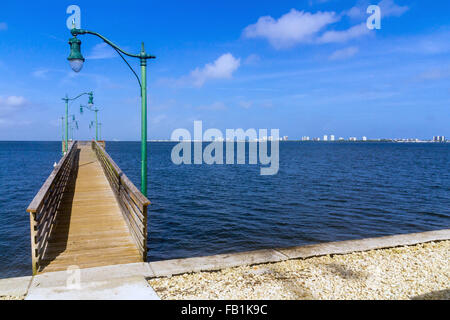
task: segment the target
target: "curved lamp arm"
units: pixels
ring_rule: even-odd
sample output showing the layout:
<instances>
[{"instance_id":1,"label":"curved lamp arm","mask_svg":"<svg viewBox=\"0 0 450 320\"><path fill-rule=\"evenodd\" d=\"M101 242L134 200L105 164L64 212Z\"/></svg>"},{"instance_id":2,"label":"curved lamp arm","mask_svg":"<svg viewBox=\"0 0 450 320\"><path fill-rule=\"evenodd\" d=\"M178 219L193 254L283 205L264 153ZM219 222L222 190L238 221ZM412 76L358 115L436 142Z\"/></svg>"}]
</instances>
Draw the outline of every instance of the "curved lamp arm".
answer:
<instances>
[{"instance_id":1,"label":"curved lamp arm","mask_svg":"<svg viewBox=\"0 0 450 320\"><path fill-rule=\"evenodd\" d=\"M86 93L82 93L77 96L74 98L68 98L66 95L66 98L62 98L62 100L67 101L71 101L75 100L84 95L90 95L94 93L92 92L84 92Z\"/></svg>"},{"instance_id":2,"label":"curved lamp arm","mask_svg":"<svg viewBox=\"0 0 450 320\"><path fill-rule=\"evenodd\" d=\"M117 48L113 47L113 48L119 55L133 73L136 78L141 89L142 91L142 85L139 77L132 67L130 65L126 59L125 59L121 53Z\"/></svg>"},{"instance_id":3,"label":"curved lamp arm","mask_svg":"<svg viewBox=\"0 0 450 320\"><path fill-rule=\"evenodd\" d=\"M139 77L134 70L123 56L122 54L130 57L137 58L144 60L150 59L154 59L157 57L145 53L144 45L142 42L142 49L139 55L129 53L125 51L108 39L100 34L92 31L81 29L73 28L70 33L75 37L78 35L89 34L97 36L114 49L128 66L135 76L140 86L142 89L142 85Z\"/></svg>"},{"instance_id":4,"label":"curved lamp arm","mask_svg":"<svg viewBox=\"0 0 450 320\"><path fill-rule=\"evenodd\" d=\"M135 54L131 54L125 51L111 41L105 37L95 32L82 29L78 29L75 28L71 29L71 33L74 37L80 34L89 34L94 35L100 38L108 44L115 49L128 56L143 59L155 59L156 57L152 55L146 54L144 49L143 47L141 53L137 55Z\"/></svg>"},{"instance_id":5,"label":"curved lamp arm","mask_svg":"<svg viewBox=\"0 0 450 320\"><path fill-rule=\"evenodd\" d=\"M100 110L96 107L94 108L88 105L86 106L84 105L80 105L81 108L86 108L91 111L94 112L96 112Z\"/></svg>"}]
</instances>

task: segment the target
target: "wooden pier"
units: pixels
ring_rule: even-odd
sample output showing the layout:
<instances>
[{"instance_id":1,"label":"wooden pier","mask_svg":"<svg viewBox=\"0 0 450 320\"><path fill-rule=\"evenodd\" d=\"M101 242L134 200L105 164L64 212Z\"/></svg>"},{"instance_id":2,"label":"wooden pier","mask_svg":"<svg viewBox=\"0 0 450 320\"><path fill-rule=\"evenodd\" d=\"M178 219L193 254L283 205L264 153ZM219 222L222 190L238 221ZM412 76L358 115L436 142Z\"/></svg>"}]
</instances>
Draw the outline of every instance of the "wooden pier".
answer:
<instances>
[{"instance_id":1,"label":"wooden pier","mask_svg":"<svg viewBox=\"0 0 450 320\"><path fill-rule=\"evenodd\" d=\"M125 175L106 152L103 144L92 142L73 142L66 153L59 162L27 209L30 215L32 259L33 274L65 270L71 266L85 268L117 264L122 264L145 261L147 253L147 207L150 203Z\"/></svg>"}]
</instances>

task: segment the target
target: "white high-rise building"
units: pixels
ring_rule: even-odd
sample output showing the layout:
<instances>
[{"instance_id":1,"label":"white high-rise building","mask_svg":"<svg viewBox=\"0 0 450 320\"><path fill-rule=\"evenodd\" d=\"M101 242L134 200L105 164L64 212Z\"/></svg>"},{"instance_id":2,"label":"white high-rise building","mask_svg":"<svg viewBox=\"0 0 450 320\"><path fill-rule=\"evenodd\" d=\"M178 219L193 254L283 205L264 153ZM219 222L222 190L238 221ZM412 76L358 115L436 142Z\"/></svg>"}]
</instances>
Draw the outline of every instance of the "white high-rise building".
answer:
<instances>
[{"instance_id":1,"label":"white high-rise building","mask_svg":"<svg viewBox=\"0 0 450 320\"><path fill-rule=\"evenodd\" d=\"M323 136L323 141L328 141L328 136L326 135Z\"/></svg>"},{"instance_id":2,"label":"white high-rise building","mask_svg":"<svg viewBox=\"0 0 450 320\"><path fill-rule=\"evenodd\" d=\"M334 135L330 135L330 141L335 141L335 136Z\"/></svg>"},{"instance_id":3,"label":"white high-rise building","mask_svg":"<svg viewBox=\"0 0 450 320\"><path fill-rule=\"evenodd\" d=\"M365 136L363 136L362 139L362 141L367 141L367 137Z\"/></svg>"},{"instance_id":4,"label":"white high-rise building","mask_svg":"<svg viewBox=\"0 0 450 320\"><path fill-rule=\"evenodd\" d=\"M445 136L434 136L433 139L434 142L445 142L446 140L445 141Z\"/></svg>"}]
</instances>

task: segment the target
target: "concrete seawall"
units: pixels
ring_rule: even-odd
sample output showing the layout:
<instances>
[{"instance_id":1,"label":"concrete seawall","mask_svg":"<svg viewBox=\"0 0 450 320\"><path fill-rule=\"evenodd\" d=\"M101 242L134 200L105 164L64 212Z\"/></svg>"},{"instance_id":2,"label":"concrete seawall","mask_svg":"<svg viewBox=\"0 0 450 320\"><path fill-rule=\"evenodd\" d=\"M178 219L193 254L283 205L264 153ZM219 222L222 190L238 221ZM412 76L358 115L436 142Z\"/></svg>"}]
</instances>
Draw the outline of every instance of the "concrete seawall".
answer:
<instances>
[{"instance_id":1,"label":"concrete seawall","mask_svg":"<svg viewBox=\"0 0 450 320\"><path fill-rule=\"evenodd\" d=\"M192 272L209 271L219 270L225 268L246 265L250 265L282 261L291 259L306 258L324 255L346 254L347 253L394 247L413 245L426 242L447 240L450 239L450 229L442 230L390 236L324 243L318 244L277 249L269 249L237 253L229 254L223 254L211 256L150 262L150 267L156 277L173 275Z\"/></svg>"},{"instance_id":2,"label":"concrete seawall","mask_svg":"<svg viewBox=\"0 0 450 320\"><path fill-rule=\"evenodd\" d=\"M326 255L338 255L371 250L414 245L421 243L450 240L450 229L435 231L353 240L326 243L286 248L260 250L211 256L169 260L146 263L137 263L84 269L80 269L78 275L72 271L51 272L31 277L0 279L0 298L4 297L32 299L159 299L156 293L148 284L146 279L203 271L215 271L231 267L260 264L296 259L303 259ZM79 278L79 282L72 286L74 274Z\"/></svg>"}]
</instances>

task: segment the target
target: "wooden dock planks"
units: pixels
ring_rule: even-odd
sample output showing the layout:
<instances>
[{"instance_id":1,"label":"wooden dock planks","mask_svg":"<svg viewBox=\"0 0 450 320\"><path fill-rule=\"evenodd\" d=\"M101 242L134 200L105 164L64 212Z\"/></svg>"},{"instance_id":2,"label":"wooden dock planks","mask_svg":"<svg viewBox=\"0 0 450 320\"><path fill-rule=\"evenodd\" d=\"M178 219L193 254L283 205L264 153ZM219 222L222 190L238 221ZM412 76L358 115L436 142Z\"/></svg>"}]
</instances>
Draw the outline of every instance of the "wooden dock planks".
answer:
<instances>
[{"instance_id":1,"label":"wooden dock planks","mask_svg":"<svg viewBox=\"0 0 450 320\"><path fill-rule=\"evenodd\" d=\"M70 266L76 266L83 268L127 263L142 262L142 256L136 248L115 196L94 151L90 145L79 145L79 158L76 177L71 183L64 195L56 217L56 225L49 240L49 244L39 268L38 273L66 270Z\"/></svg>"}]
</instances>

